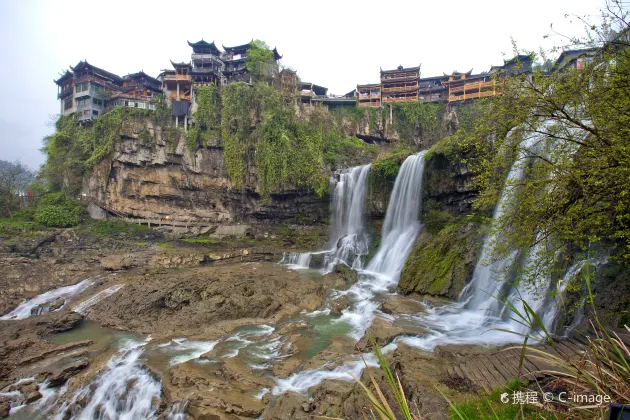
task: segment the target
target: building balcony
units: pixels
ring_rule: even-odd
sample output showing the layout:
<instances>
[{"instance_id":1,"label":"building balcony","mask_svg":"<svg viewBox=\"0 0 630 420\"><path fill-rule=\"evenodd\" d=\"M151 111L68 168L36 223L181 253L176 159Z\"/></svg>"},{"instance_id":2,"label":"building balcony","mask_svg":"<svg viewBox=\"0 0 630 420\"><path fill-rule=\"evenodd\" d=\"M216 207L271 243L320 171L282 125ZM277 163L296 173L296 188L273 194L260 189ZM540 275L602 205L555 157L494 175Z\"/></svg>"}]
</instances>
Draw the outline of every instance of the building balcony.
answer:
<instances>
[{"instance_id":1,"label":"building balcony","mask_svg":"<svg viewBox=\"0 0 630 420\"><path fill-rule=\"evenodd\" d=\"M167 81L191 81L191 75L187 75L177 74L175 75L164 75L164 80Z\"/></svg>"},{"instance_id":2,"label":"building balcony","mask_svg":"<svg viewBox=\"0 0 630 420\"><path fill-rule=\"evenodd\" d=\"M382 98L382 102L385 103L406 102L417 102L418 100L418 96L416 95L409 95L411 96L395 97L389 97L385 96Z\"/></svg>"},{"instance_id":3,"label":"building balcony","mask_svg":"<svg viewBox=\"0 0 630 420\"><path fill-rule=\"evenodd\" d=\"M462 101L470 99L476 99L495 96L501 94L501 92L489 90L484 91L480 91L469 93L465 93L461 95L449 95L448 100L449 102L453 102Z\"/></svg>"},{"instance_id":4,"label":"building balcony","mask_svg":"<svg viewBox=\"0 0 630 420\"><path fill-rule=\"evenodd\" d=\"M383 87L382 91L385 92L414 92L418 90L418 88L417 83L416 85L404 86L387 87Z\"/></svg>"},{"instance_id":5,"label":"building balcony","mask_svg":"<svg viewBox=\"0 0 630 420\"><path fill-rule=\"evenodd\" d=\"M490 81L475 81L467 82L467 81L462 84L458 84L455 86L450 86L448 91L452 94L455 93L470 92L483 90L494 89L497 87L496 81L492 80Z\"/></svg>"},{"instance_id":6,"label":"building balcony","mask_svg":"<svg viewBox=\"0 0 630 420\"><path fill-rule=\"evenodd\" d=\"M57 98L59 99L64 98L72 94L74 88L73 87L69 87L60 91Z\"/></svg>"}]
</instances>

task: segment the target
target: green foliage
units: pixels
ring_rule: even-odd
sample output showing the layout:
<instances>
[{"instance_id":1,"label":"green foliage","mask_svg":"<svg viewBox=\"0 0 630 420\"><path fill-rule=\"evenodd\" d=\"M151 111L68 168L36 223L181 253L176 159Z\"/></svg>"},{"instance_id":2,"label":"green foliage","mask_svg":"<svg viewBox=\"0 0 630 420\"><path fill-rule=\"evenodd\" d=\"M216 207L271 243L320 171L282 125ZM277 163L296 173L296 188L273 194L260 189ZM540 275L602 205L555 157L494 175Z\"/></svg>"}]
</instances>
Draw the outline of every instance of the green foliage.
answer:
<instances>
[{"instance_id":1,"label":"green foliage","mask_svg":"<svg viewBox=\"0 0 630 420\"><path fill-rule=\"evenodd\" d=\"M291 186L304 187L310 187L320 195L325 194L327 187L327 180L323 173L323 140L321 134L313 129L306 123L296 122L295 113L290 109L276 109L270 113L262 129L261 137L256 150L256 164L258 171L258 180L262 194L266 195L276 188L286 188Z\"/></svg>"},{"instance_id":2,"label":"green foliage","mask_svg":"<svg viewBox=\"0 0 630 420\"><path fill-rule=\"evenodd\" d=\"M526 405L506 403L501 402L500 395L507 392L511 399L513 392L523 389L527 384L521 382L515 378L507 384L504 388L496 390L488 397L482 397L472 398L465 401L456 403L449 401L451 407L450 412L450 417L454 419L465 420L493 420L500 419L537 418L538 409L532 405ZM546 412L542 418L557 418L552 414Z\"/></svg>"},{"instance_id":3,"label":"green foliage","mask_svg":"<svg viewBox=\"0 0 630 420\"><path fill-rule=\"evenodd\" d=\"M514 206L510 206L495 226L504 239L494 247L494 258L500 258L515 249L528 249L536 240L546 243L545 253L540 258L551 262L559 249L569 244L576 249L586 249L593 244L604 241L615 244L615 257L630 263L630 193L627 180L630 173L630 149L627 142L630 136L630 104L630 48L606 52L579 71L568 70L547 75L537 72L529 81L522 77L507 78L503 95L494 98L472 131L459 135L458 142L482 158L470 163L482 192L475 204L478 209L494 205L503 186L509 163L518 158L526 162L527 177L514 190ZM528 273L529 278L534 278L536 273Z\"/></svg>"},{"instance_id":4,"label":"green foliage","mask_svg":"<svg viewBox=\"0 0 630 420\"><path fill-rule=\"evenodd\" d=\"M400 290L408 293L413 292L456 298L472 274L477 258L479 247L480 225L467 218L456 220L454 216L442 211L432 210L427 213L433 232L431 236L422 234L412 250L402 271L399 286ZM443 224L443 228L438 230L438 226Z\"/></svg>"},{"instance_id":5,"label":"green foliage","mask_svg":"<svg viewBox=\"0 0 630 420\"><path fill-rule=\"evenodd\" d=\"M412 154L412 150L407 148L404 146L400 146L391 153L380 155L374 160L370 169L369 180L370 185L376 186L394 182L402 164L407 157Z\"/></svg>"},{"instance_id":6,"label":"green foliage","mask_svg":"<svg viewBox=\"0 0 630 420\"><path fill-rule=\"evenodd\" d=\"M148 227L149 226L129 223L119 220L100 220L90 222L92 234L102 237L113 237L122 234L142 235L152 230Z\"/></svg>"},{"instance_id":7,"label":"green foliage","mask_svg":"<svg viewBox=\"0 0 630 420\"><path fill-rule=\"evenodd\" d=\"M33 216L34 221L42 225L49 227L68 227L77 225L81 220L86 211L79 201L68 198L65 194L61 192L45 194L39 201Z\"/></svg>"},{"instance_id":8,"label":"green foliage","mask_svg":"<svg viewBox=\"0 0 630 420\"><path fill-rule=\"evenodd\" d=\"M392 103L393 109L393 128L400 136L402 140L408 143L413 143L414 138L433 140L439 138L442 134L441 125L442 117L444 113L445 105L419 102Z\"/></svg>"},{"instance_id":9,"label":"green foliage","mask_svg":"<svg viewBox=\"0 0 630 420\"><path fill-rule=\"evenodd\" d=\"M219 88L213 85L197 87L195 91L195 100L197 105L197 109L194 115L194 126L189 129L187 136L188 148L193 152L200 145L206 146L210 143L217 145L219 141L221 128L221 93Z\"/></svg>"},{"instance_id":10,"label":"green foliage","mask_svg":"<svg viewBox=\"0 0 630 420\"><path fill-rule=\"evenodd\" d=\"M125 130L139 118L151 116L151 111L143 109L120 107L116 107L102 115L92 124L81 124L77 122L76 115L61 116L56 123L56 133L45 138L42 150L47 154L47 160L42 170L43 177L48 180L51 190L63 190L72 195L80 193L83 175L90 170L105 156L111 152Z\"/></svg>"},{"instance_id":11,"label":"green foliage","mask_svg":"<svg viewBox=\"0 0 630 420\"><path fill-rule=\"evenodd\" d=\"M251 42L248 51L248 55L245 60L247 69L255 81L265 81L270 79L276 66L274 55L273 51L269 47L264 41L256 40Z\"/></svg>"}]
</instances>

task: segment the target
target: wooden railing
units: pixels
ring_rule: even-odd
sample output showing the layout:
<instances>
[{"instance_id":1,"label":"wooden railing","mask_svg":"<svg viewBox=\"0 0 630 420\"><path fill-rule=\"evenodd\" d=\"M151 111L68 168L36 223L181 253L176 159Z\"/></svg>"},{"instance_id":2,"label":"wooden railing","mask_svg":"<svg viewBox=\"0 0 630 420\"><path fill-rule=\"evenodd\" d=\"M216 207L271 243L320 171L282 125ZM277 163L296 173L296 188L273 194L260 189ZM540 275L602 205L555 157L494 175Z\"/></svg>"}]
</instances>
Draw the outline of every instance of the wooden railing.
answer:
<instances>
[{"instance_id":1,"label":"wooden railing","mask_svg":"<svg viewBox=\"0 0 630 420\"><path fill-rule=\"evenodd\" d=\"M494 80L485 82L486 81L465 82L463 86L450 87L450 93L457 93L467 91L465 92L471 91L478 90L476 91L487 89L494 89L496 86L496 82Z\"/></svg>"},{"instance_id":2,"label":"wooden railing","mask_svg":"<svg viewBox=\"0 0 630 420\"><path fill-rule=\"evenodd\" d=\"M418 100L418 96L416 95L412 95L414 96L400 97L383 97L382 100L383 103L394 102L417 102Z\"/></svg>"},{"instance_id":3,"label":"wooden railing","mask_svg":"<svg viewBox=\"0 0 630 420\"><path fill-rule=\"evenodd\" d=\"M385 92L399 92L414 91L418 90L418 85L414 85L410 86L405 86L401 87L399 86L395 87L383 88L382 91Z\"/></svg>"},{"instance_id":4,"label":"wooden railing","mask_svg":"<svg viewBox=\"0 0 630 420\"><path fill-rule=\"evenodd\" d=\"M449 95L449 102L453 102L466 100L471 99L475 99L499 95L503 92L497 91L479 91L477 92L465 93L462 95Z\"/></svg>"},{"instance_id":5,"label":"wooden railing","mask_svg":"<svg viewBox=\"0 0 630 420\"><path fill-rule=\"evenodd\" d=\"M175 75L165 75L164 78L166 80L191 80L191 75L181 75L177 74Z\"/></svg>"}]
</instances>

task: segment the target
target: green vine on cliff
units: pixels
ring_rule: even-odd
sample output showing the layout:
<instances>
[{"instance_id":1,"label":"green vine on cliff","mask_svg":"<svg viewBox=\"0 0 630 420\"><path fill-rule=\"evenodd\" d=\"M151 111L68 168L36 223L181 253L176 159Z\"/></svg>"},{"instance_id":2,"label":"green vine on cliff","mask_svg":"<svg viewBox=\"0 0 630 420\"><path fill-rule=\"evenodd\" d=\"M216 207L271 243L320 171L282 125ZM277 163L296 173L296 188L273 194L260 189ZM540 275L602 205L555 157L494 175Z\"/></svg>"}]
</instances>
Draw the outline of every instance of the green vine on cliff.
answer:
<instances>
[{"instance_id":1,"label":"green vine on cliff","mask_svg":"<svg viewBox=\"0 0 630 420\"><path fill-rule=\"evenodd\" d=\"M444 113L445 104L439 104L416 102L408 102L406 103L396 103L392 104L393 124L394 129L404 141L410 142L416 137L431 139L435 139L440 137L440 125L442 116Z\"/></svg>"},{"instance_id":2,"label":"green vine on cliff","mask_svg":"<svg viewBox=\"0 0 630 420\"><path fill-rule=\"evenodd\" d=\"M187 136L187 143L190 150L193 151L200 145L207 146L211 141L215 144L218 144L221 127L221 93L219 88L213 85L197 87L195 91L195 100L197 107L196 111L193 116L194 118L194 125L189 130Z\"/></svg>"}]
</instances>

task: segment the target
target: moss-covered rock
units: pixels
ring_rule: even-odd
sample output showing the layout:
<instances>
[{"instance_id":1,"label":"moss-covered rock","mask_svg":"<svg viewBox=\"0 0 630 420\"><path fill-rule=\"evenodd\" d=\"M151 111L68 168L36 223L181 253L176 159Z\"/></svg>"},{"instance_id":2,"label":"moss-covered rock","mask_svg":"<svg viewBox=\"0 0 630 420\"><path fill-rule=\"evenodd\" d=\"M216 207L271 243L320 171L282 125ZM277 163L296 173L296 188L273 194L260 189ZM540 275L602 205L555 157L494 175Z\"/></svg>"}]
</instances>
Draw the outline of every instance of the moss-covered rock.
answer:
<instances>
[{"instance_id":1,"label":"moss-covered rock","mask_svg":"<svg viewBox=\"0 0 630 420\"><path fill-rule=\"evenodd\" d=\"M444 296L455 300L467 281L471 278L481 245L480 236L480 227L478 223L466 220L456 224L449 224L434 235L425 230L419 236L409 257L403 269L398 287L400 292L407 294L413 292L438 296Z\"/></svg>"}]
</instances>

